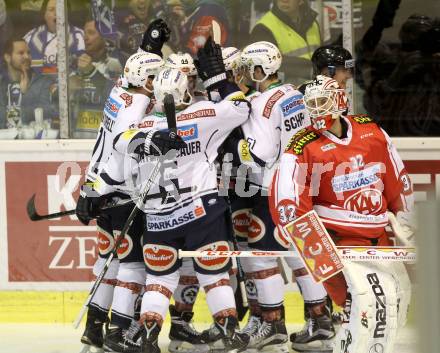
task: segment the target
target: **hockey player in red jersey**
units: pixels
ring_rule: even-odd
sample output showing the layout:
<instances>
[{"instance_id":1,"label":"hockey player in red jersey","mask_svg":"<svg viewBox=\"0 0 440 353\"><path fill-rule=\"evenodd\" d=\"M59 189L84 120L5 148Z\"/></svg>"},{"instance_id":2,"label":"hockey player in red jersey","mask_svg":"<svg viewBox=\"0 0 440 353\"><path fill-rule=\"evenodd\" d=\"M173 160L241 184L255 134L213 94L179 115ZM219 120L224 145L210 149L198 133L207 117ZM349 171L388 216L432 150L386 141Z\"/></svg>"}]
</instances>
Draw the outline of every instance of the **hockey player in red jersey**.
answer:
<instances>
[{"instance_id":1,"label":"hockey player in red jersey","mask_svg":"<svg viewBox=\"0 0 440 353\"><path fill-rule=\"evenodd\" d=\"M281 159L280 164L272 182L270 200L271 213L275 223L282 226L313 209L317 212L336 245L367 246L390 245L385 229L388 222L387 210L393 212L400 222L409 226L413 204L413 196L411 183L402 161L388 135L368 115L346 115L347 105L345 94L336 81L323 75L318 77L306 87L304 100L312 121L312 127L303 130L294 135ZM398 323L405 321L410 289L405 270L401 263L384 265L379 263L346 263L344 271L324 282L325 288L334 302L345 307L346 319L337 336L333 352L364 353L375 345L383 345L385 352L390 352L394 343Z\"/></svg>"},{"instance_id":2,"label":"hockey player in red jersey","mask_svg":"<svg viewBox=\"0 0 440 353\"><path fill-rule=\"evenodd\" d=\"M301 293L304 301L304 311L305 325L300 331L291 333L290 338L294 350L302 351L323 352L332 351L333 339L335 332L332 320L332 303L322 284L314 283L304 266L300 258L296 257L291 258L286 258L286 262L289 262L297 282L301 289ZM341 46L335 45L328 45L320 47L314 51L311 59L315 76L322 75L332 78L337 82L340 88L345 89L347 85L347 81L353 77L354 60L350 52ZM313 81L309 81L300 86L298 89L301 93L305 94L305 88ZM337 321L340 321L340 315L336 313Z\"/></svg>"}]
</instances>

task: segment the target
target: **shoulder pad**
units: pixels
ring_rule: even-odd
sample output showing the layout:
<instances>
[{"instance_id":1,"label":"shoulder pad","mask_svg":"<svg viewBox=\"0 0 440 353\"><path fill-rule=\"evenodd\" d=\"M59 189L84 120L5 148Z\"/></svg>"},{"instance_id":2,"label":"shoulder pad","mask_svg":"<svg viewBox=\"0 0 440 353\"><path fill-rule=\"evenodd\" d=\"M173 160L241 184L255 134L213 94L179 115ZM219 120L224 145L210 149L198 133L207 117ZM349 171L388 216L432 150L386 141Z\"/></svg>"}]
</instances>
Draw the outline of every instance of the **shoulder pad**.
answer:
<instances>
[{"instance_id":1,"label":"shoulder pad","mask_svg":"<svg viewBox=\"0 0 440 353\"><path fill-rule=\"evenodd\" d=\"M368 115L361 114L359 115L353 115L349 116L349 119L359 124L365 124L372 123L376 123L373 118Z\"/></svg>"},{"instance_id":2,"label":"shoulder pad","mask_svg":"<svg viewBox=\"0 0 440 353\"><path fill-rule=\"evenodd\" d=\"M290 139L286 149L286 151L290 151L298 155L302 155L304 150L304 147L308 144L320 138L320 134L317 132L313 130L306 128L299 131L294 135Z\"/></svg>"}]
</instances>

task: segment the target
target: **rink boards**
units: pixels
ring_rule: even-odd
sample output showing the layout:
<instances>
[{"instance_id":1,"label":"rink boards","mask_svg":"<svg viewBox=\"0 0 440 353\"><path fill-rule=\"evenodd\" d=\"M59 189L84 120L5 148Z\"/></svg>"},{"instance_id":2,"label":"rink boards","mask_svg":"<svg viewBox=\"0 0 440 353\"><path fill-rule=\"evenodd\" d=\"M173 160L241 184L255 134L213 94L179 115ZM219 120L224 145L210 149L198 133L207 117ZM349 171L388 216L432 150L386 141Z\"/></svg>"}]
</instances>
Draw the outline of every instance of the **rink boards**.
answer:
<instances>
[{"instance_id":1,"label":"rink boards","mask_svg":"<svg viewBox=\"0 0 440 353\"><path fill-rule=\"evenodd\" d=\"M64 323L71 322L77 313L89 287L91 278L91 267L95 261L96 247L95 226L82 226L73 216L47 221L31 222L26 215L26 202L35 192L37 210L42 213L51 213L73 208L79 192L77 186L87 164L93 144L92 140L56 140L50 141L0 141L0 322L51 322ZM427 139L401 138L394 140L412 179L417 202L440 197L440 138ZM301 308L302 302L295 286L289 285L286 301L290 315L286 318L291 322L301 322L301 310L289 310L290 306ZM196 320L203 322L210 319L204 307L204 301L199 299Z\"/></svg>"}]
</instances>

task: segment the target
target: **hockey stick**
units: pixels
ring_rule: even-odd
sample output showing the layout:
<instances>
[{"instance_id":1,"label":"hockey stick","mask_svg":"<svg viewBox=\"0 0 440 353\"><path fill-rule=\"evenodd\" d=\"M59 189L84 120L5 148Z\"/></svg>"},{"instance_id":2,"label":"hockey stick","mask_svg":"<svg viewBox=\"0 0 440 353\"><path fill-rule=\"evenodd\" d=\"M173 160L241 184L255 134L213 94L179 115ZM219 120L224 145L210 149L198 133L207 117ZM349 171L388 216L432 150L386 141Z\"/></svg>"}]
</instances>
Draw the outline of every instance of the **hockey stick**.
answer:
<instances>
[{"instance_id":1,"label":"hockey stick","mask_svg":"<svg viewBox=\"0 0 440 353\"><path fill-rule=\"evenodd\" d=\"M212 25L212 29L213 39L215 43L221 45L221 30L220 26L218 22L214 20L213 19L211 23Z\"/></svg>"},{"instance_id":2,"label":"hockey stick","mask_svg":"<svg viewBox=\"0 0 440 353\"><path fill-rule=\"evenodd\" d=\"M135 206L128 217L123 227L119 236L115 241L113 250L107 259L102 270L97 277L79 314L73 325L75 329L78 327L88 308L99 286L108 270L111 262L117 254L117 251L122 242L125 237L125 235L131 226L135 218L147 200L147 197L151 188L161 169L161 163L157 161L157 163L135 205ZM177 135L174 100L173 96L168 94L164 99L164 106L168 127L171 131L170 136Z\"/></svg>"},{"instance_id":3,"label":"hockey stick","mask_svg":"<svg viewBox=\"0 0 440 353\"><path fill-rule=\"evenodd\" d=\"M77 211L75 209L48 214L42 215L37 212L35 204L35 199L36 195L34 193L27 203L27 214L31 221L36 221L52 219L70 215L74 215ZM107 206L102 207L101 211L107 210L127 205L128 204L139 199L139 197L137 197L129 200L125 200L115 204L111 204ZM192 187L178 189L179 193L195 192L197 189L196 185ZM162 197L167 195L167 193L156 193L158 194L148 195L147 196L146 200Z\"/></svg>"},{"instance_id":4,"label":"hockey stick","mask_svg":"<svg viewBox=\"0 0 440 353\"><path fill-rule=\"evenodd\" d=\"M350 246L338 246L337 248L341 259L353 261L391 261L412 262L416 262L416 252L414 247L372 247ZM296 251L293 255L291 251L189 251L179 250L178 258L191 257L229 257L233 258L246 257L244 258L253 257L288 257L297 256Z\"/></svg>"}]
</instances>

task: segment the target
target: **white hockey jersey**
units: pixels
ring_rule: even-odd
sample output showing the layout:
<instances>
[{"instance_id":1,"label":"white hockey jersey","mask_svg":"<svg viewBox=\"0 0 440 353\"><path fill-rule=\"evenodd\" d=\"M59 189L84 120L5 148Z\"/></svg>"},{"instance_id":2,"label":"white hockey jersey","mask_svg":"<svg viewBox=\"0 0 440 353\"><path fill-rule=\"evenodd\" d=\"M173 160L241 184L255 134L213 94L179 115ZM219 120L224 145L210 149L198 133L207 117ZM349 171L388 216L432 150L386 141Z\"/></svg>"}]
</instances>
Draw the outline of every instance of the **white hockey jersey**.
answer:
<instances>
[{"instance_id":1,"label":"white hockey jersey","mask_svg":"<svg viewBox=\"0 0 440 353\"><path fill-rule=\"evenodd\" d=\"M267 189L271 181L275 170L274 165L279 159L290 139L296 132L310 125L310 120L304 105L303 95L291 85L287 84L275 84L270 86L266 91L252 97L251 101L252 107L252 113L250 118L242 125L242 129L249 146L250 151L253 157L253 161L265 165L264 173L252 173L249 177L250 183Z\"/></svg>"},{"instance_id":2,"label":"white hockey jersey","mask_svg":"<svg viewBox=\"0 0 440 353\"><path fill-rule=\"evenodd\" d=\"M150 104L150 98L142 94L134 94L119 86L114 86L104 106L102 120L93 151L92 157L88 167L87 176L87 180L94 182L108 160L113 150L113 142L116 136L125 131L131 128L137 127L138 123L143 119Z\"/></svg>"},{"instance_id":3,"label":"white hockey jersey","mask_svg":"<svg viewBox=\"0 0 440 353\"><path fill-rule=\"evenodd\" d=\"M170 199L167 203L163 203L160 195L148 201L144 209L145 213L171 212L183 205L197 203L201 196L218 192L217 177L217 170L214 162L218 154L217 150L233 129L237 127L247 120L250 114L250 105L247 101L241 100L234 101L224 100L218 103L207 101L198 102L181 111L176 114L177 133L186 142L187 146L179 151L174 166L164 172L162 178L172 181L179 191L184 190L179 200ZM163 113L157 112L143 119L138 128L127 131L118 138L113 146L115 150L95 186L96 190L101 194L106 194L114 191L114 185L121 185L136 180L139 185L131 185L140 190L139 183L143 182L153 168L154 162L149 164L147 168L136 168L133 164L137 156L132 153L134 146L139 144L138 131L146 132L152 129L159 130L167 129L167 119ZM150 191L149 195L158 195L162 192L157 181ZM138 176L145 170L143 178Z\"/></svg>"}]
</instances>

